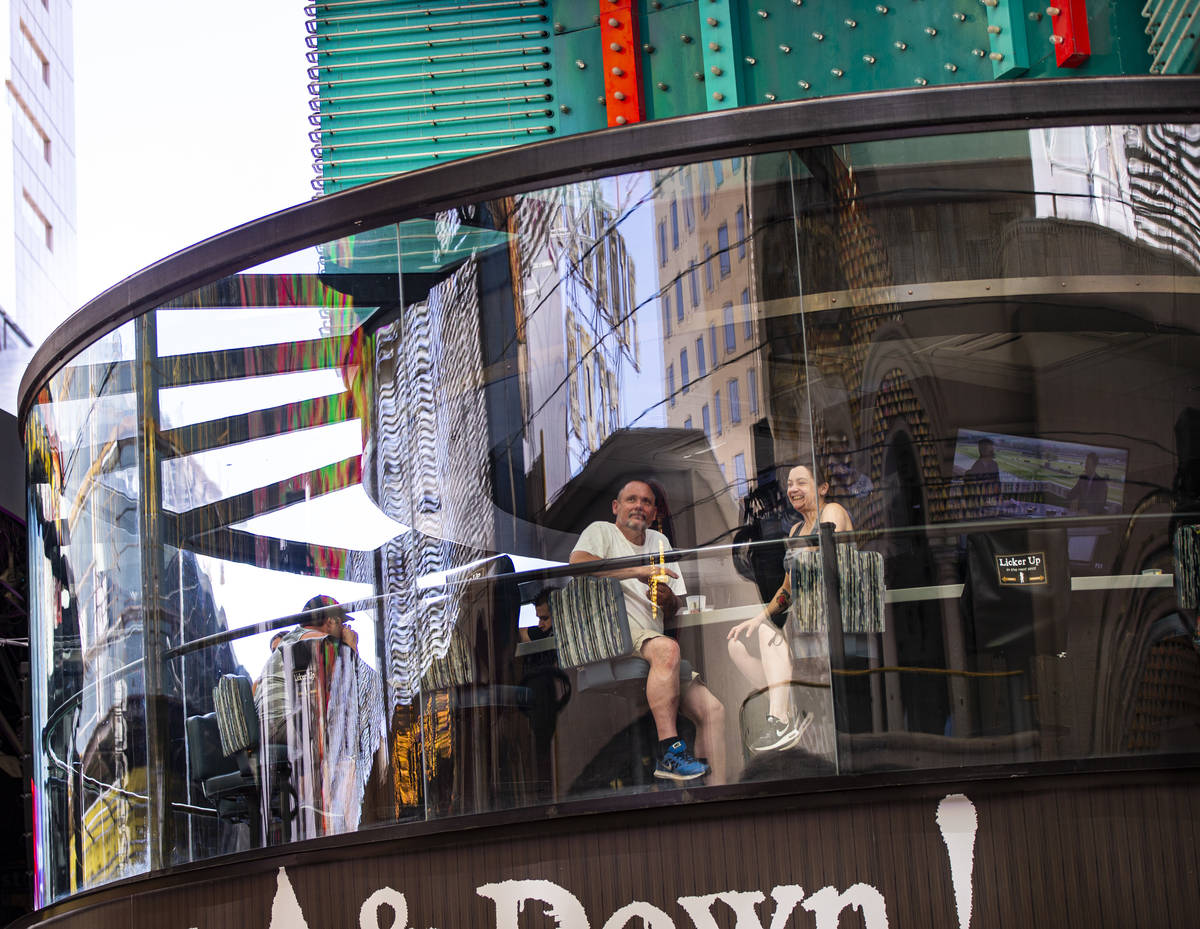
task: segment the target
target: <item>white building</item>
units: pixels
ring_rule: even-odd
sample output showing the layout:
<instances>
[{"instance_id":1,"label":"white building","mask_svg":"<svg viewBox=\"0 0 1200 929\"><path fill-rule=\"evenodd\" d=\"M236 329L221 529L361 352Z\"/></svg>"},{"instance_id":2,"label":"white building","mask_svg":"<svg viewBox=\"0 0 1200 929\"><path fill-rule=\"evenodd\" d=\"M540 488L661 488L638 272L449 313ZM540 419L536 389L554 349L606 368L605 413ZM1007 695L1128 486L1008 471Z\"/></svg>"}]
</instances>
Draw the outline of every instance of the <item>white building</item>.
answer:
<instances>
[{"instance_id":1,"label":"white building","mask_svg":"<svg viewBox=\"0 0 1200 929\"><path fill-rule=\"evenodd\" d=\"M0 0L0 46L6 53L2 59L4 108L0 116L0 257L0 409L15 413L16 393L27 362L40 342L76 308L76 203L73 32L72 0Z\"/></svg>"}]
</instances>

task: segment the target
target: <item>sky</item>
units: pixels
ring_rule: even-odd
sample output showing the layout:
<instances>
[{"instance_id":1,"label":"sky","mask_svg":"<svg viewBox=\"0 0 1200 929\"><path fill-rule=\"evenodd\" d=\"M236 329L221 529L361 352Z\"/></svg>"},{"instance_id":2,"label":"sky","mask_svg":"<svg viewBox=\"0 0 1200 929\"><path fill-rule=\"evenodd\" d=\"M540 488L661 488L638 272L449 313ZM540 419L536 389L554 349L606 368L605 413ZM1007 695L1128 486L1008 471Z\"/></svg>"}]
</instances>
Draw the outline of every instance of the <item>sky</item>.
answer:
<instances>
[{"instance_id":1,"label":"sky","mask_svg":"<svg viewBox=\"0 0 1200 929\"><path fill-rule=\"evenodd\" d=\"M260 216L309 200L313 195L305 21L303 0L209 0L205 3L165 3L160 0L75 0L75 72L78 205L79 306L136 271L189 245Z\"/></svg>"}]
</instances>

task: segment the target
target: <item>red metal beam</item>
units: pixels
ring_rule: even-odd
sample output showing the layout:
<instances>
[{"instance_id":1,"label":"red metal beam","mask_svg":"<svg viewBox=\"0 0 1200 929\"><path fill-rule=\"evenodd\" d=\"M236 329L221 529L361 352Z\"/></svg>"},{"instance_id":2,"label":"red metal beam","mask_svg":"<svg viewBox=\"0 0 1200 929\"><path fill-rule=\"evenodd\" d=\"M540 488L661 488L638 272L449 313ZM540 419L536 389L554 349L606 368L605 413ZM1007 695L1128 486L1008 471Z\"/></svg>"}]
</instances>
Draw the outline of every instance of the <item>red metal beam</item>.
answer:
<instances>
[{"instance_id":1,"label":"red metal beam","mask_svg":"<svg viewBox=\"0 0 1200 929\"><path fill-rule=\"evenodd\" d=\"M1051 16L1057 66L1067 68L1077 68L1090 58L1090 41L1085 0L1056 0L1055 4L1049 7L1047 12Z\"/></svg>"},{"instance_id":2,"label":"red metal beam","mask_svg":"<svg viewBox=\"0 0 1200 929\"><path fill-rule=\"evenodd\" d=\"M600 0L600 23L604 71L607 120L609 126L633 124L645 120L645 109L642 91L636 0Z\"/></svg>"}]
</instances>

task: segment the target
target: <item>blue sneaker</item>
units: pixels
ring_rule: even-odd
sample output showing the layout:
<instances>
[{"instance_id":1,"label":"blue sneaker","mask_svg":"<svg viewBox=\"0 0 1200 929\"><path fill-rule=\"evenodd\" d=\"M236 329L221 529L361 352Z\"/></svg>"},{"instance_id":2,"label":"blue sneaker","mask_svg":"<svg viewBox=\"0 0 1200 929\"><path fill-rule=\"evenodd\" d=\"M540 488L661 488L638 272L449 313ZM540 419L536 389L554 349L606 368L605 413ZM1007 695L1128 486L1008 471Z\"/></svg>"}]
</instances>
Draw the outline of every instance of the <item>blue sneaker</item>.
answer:
<instances>
[{"instance_id":1,"label":"blue sneaker","mask_svg":"<svg viewBox=\"0 0 1200 929\"><path fill-rule=\"evenodd\" d=\"M667 749L659 760L653 773L656 778L680 781L691 781L704 776L709 770L708 766L695 759L682 739L676 739Z\"/></svg>"}]
</instances>

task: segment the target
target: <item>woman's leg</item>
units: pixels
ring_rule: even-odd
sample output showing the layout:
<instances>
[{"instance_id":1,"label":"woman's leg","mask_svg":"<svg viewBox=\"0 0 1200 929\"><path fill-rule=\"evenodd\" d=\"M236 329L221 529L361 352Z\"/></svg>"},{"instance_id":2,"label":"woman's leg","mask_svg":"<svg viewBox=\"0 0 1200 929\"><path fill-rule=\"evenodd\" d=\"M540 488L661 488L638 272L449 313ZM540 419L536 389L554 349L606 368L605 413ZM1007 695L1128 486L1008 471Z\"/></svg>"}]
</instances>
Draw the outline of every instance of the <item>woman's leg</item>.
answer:
<instances>
[{"instance_id":1,"label":"woman's leg","mask_svg":"<svg viewBox=\"0 0 1200 929\"><path fill-rule=\"evenodd\" d=\"M761 657L760 665L765 679L765 685L768 689L769 705L768 714L781 720L787 720L790 716L790 703L792 672L792 656L783 631L768 623L763 623L758 630L759 646Z\"/></svg>"},{"instance_id":2,"label":"woman's leg","mask_svg":"<svg viewBox=\"0 0 1200 929\"><path fill-rule=\"evenodd\" d=\"M731 659L740 672L749 680L754 690L761 690L767 687L767 682L762 661L750 651L745 642L741 638L728 642L728 651Z\"/></svg>"}]
</instances>

